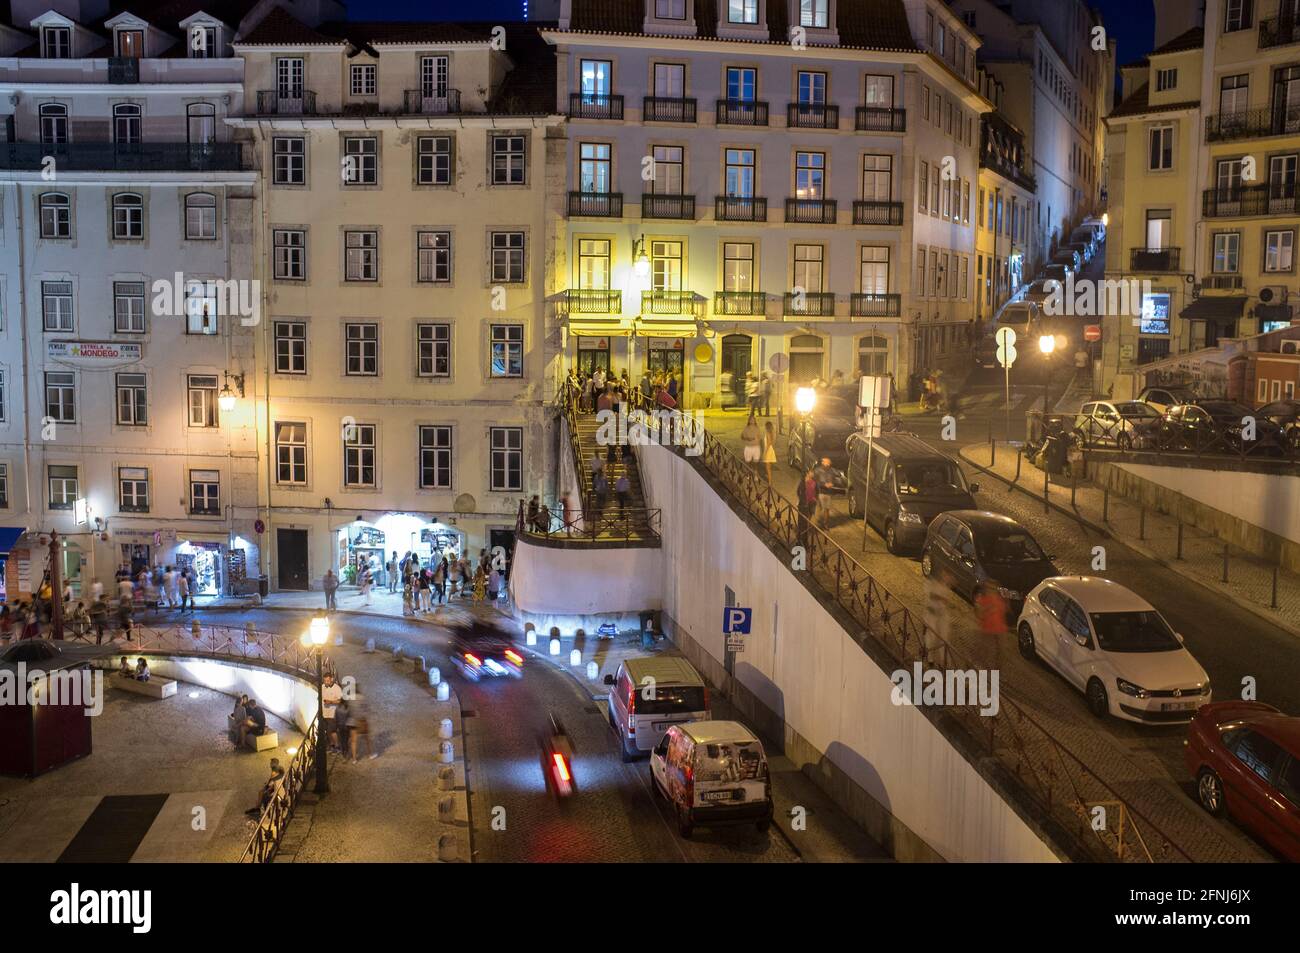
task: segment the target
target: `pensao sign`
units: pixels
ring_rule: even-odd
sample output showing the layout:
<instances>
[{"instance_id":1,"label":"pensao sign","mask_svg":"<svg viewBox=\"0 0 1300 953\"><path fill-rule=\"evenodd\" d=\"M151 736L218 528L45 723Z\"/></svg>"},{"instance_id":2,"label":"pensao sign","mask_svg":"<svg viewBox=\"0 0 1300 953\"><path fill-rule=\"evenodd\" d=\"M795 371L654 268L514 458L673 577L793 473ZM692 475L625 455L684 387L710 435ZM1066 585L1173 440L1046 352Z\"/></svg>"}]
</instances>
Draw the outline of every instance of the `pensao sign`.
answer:
<instances>
[{"instance_id":1,"label":"pensao sign","mask_svg":"<svg viewBox=\"0 0 1300 953\"><path fill-rule=\"evenodd\" d=\"M81 365L119 364L137 362L142 359L142 344L133 342L48 341L47 346L47 356L49 360L70 364Z\"/></svg>"}]
</instances>

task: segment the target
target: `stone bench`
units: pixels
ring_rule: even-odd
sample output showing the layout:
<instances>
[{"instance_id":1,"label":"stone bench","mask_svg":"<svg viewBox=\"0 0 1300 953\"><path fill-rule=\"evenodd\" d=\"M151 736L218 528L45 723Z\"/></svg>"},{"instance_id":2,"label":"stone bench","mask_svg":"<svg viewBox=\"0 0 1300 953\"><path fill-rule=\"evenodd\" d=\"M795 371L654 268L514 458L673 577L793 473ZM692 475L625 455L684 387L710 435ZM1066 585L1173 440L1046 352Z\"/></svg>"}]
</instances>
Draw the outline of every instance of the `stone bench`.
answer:
<instances>
[{"instance_id":1,"label":"stone bench","mask_svg":"<svg viewBox=\"0 0 1300 953\"><path fill-rule=\"evenodd\" d=\"M175 680L152 677L146 681L141 681L131 677L124 676L119 673L113 673L112 682L114 687L153 698L160 699L177 695L178 686Z\"/></svg>"},{"instance_id":2,"label":"stone bench","mask_svg":"<svg viewBox=\"0 0 1300 953\"><path fill-rule=\"evenodd\" d=\"M277 733L268 729L261 735L246 734L245 739L245 745L253 750L258 752L271 749L278 748L278 738ZM229 739L233 744L238 738L238 724L233 715L227 715L227 731Z\"/></svg>"}]
</instances>

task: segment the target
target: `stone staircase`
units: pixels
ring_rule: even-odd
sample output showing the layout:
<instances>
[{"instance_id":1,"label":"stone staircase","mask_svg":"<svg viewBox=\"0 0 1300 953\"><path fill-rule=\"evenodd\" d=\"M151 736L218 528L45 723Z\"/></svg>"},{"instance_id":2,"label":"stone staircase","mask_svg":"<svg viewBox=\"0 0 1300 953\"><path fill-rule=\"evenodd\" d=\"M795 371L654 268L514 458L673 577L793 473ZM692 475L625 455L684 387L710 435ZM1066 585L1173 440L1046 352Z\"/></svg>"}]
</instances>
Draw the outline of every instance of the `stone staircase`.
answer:
<instances>
[{"instance_id":1,"label":"stone staircase","mask_svg":"<svg viewBox=\"0 0 1300 953\"><path fill-rule=\"evenodd\" d=\"M583 492L583 510L585 522L599 521L600 535L606 535L606 526L610 536L626 535L632 538L653 538L657 536L652 524L654 514L648 509L640 472L634 456L622 452L625 448L618 448L613 463L608 460L608 447L598 444L597 435L600 425L596 414L576 412L570 419L582 458L575 461ZM597 514L593 482L592 460L598 455L605 460L605 473L609 489L605 507ZM629 478L628 503L621 513L614 487L617 481L624 474Z\"/></svg>"}]
</instances>

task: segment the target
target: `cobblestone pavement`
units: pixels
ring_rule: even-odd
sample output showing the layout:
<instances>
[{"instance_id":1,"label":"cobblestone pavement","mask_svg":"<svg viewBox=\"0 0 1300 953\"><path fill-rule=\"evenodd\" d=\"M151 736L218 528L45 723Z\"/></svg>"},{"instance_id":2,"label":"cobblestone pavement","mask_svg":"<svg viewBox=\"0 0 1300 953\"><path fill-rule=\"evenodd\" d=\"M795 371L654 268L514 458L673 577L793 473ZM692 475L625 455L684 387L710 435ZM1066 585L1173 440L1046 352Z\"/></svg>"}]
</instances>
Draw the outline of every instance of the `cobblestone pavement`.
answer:
<instances>
[{"instance_id":1,"label":"cobblestone pavement","mask_svg":"<svg viewBox=\"0 0 1300 953\"><path fill-rule=\"evenodd\" d=\"M1230 822L1214 821L1199 808L1181 762L1183 726L1141 726L1115 720L1097 721L1087 711L1083 697L1047 667L1019 657L1012 633L992 642L981 634L969 604L948 592L949 639L975 665L1000 669L1002 689L1102 780L1199 861L1266 860L1269 856ZM1244 673L1259 675L1261 697L1291 711L1299 710L1297 663L1300 659L1293 638L1203 587L1194 584L1114 540L1095 539L1075 520L1055 512L1046 515L1025 493L1009 493L1002 484L968 468L967 478L980 484L979 505L1013 516L1027 525L1065 573L1091 572L1092 545L1108 545L1108 575L1150 599L1186 637L1189 648L1210 674L1220 696L1234 691ZM926 603L918 560L889 555L876 532L849 518L843 498L834 499L829 534L887 589L918 613ZM740 415L712 414L705 421L711 432L739 454ZM774 467L774 483L779 492L793 500L797 473L783 463ZM784 437L778 437L778 458L784 462ZM1249 639L1249 649L1243 651L1243 637Z\"/></svg>"}]
</instances>

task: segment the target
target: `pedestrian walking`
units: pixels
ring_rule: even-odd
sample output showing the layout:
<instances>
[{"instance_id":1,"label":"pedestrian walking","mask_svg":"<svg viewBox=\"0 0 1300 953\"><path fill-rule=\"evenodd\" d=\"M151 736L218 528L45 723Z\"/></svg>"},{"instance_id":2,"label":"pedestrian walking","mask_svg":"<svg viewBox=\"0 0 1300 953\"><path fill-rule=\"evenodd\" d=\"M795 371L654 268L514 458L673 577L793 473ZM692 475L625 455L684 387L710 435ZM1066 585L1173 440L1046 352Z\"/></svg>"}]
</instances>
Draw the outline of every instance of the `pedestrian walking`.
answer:
<instances>
[{"instance_id":1,"label":"pedestrian walking","mask_svg":"<svg viewBox=\"0 0 1300 953\"><path fill-rule=\"evenodd\" d=\"M1008 630L1008 603L1000 594L998 584L992 580L984 580L977 586L974 602L982 633L987 636L1003 636Z\"/></svg>"},{"instance_id":2,"label":"pedestrian walking","mask_svg":"<svg viewBox=\"0 0 1300 953\"><path fill-rule=\"evenodd\" d=\"M767 482L770 486L772 482L772 467L777 461L775 428L769 420L764 426L762 458L766 473Z\"/></svg>"},{"instance_id":3,"label":"pedestrian walking","mask_svg":"<svg viewBox=\"0 0 1300 953\"><path fill-rule=\"evenodd\" d=\"M359 599L363 600L363 605L371 606L370 593L373 581L369 566L361 566L359 573Z\"/></svg>"},{"instance_id":4,"label":"pedestrian walking","mask_svg":"<svg viewBox=\"0 0 1300 953\"><path fill-rule=\"evenodd\" d=\"M818 485L813 468L807 468L797 488L797 499L799 518L798 536L806 547L809 536L809 531L816 512L818 495Z\"/></svg>"},{"instance_id":5,"label":"pedestrian walking","mask_svg":"<svg viewBox=\"0 0 1300 953\"><path fill-rule=\"evenodd\" d=\"M762 451L761 443L762 439L761 432L757 422L754 409L751 408L747 422L741 432L741 438L744 445L743 450L743 458L747 463L756 464L761 461Z\"/></svg>"},{"instance_id":6,"label":"pedestrian walking","mask_svg":"<svg viewBox=\"0 0 1300 953\"><path fill-rule=\"evenodd\" d=\"M608 482L602 469L595 477L593 484L593 489L595 494L597 511L598 515L602 514L607 501L608 491Z\"/></svg>"},{"instance_id":7,"label":"pedestrian walking","mask_svg":"<svg viewBox=\"0 0 1300 953\"><path fill-rule=\"evenodd\" d=\"M188 574L188 570L181 570L177 584L180 601L181 612L186 611L188 602L188 610L193 612L195 607L193 599L191 580Z\"/></svg>"},{"instance_id":8,"label":"pedestrian walking","mask_svg":"<svg viewBox=\"0 0 1300 953\"><path fill-rule=\"evenodd\" d=\"M349 702L349 717L350 721L349 738L349 751L352 764L358 763L357 753L360 741L364 741L368 760L373 760L379 756L373 749L371 740L370 707L365 698L354 683L352 698Z\"/></svg>"},{"instance_id":9,"label":"pedestrian walking","mask_svg":"<svg viewBox=\"0 0 1300 953\"><path fill-rule=\"evenodd\" d=\"M389 593L395 593L399 581L398 572L398 559L396 551L394 551L385 567L387 588Z\"/></svg>"},{"instance_id":10,"label":"pedestrian walking","mask_svg":"<svg viewBox=\"0 0 1300 953\"><path fill-rule=\"evenodd\" d=\"M176 600L175 596L176 588L176 574L172 566L168 565L163 574L162 581L163 595L168 608L172 609L176 607Z\"/></svg>"},{"instance_id":11,"label":"pedestrian walking","mask_svg":"<svg viewBox=\"0 0 1300 953\"><path fill-rule=\"evenodd\" d=\"M816 501L817 522L823 529L828 526L830 515L830 493L834 487L834 473L829 457L823 457L814 471L818 491Z\"/></svg>"},{"instance_id":12,"label":"pedestrian walking","mask_svg":"<svg viewBox=\"0 0 1300 953\"><path fill-rule=\"evenodd\" d=\"M339 584L339 580L332 567L326 570L326 572L323 578L323 588L326 600L326 607L327 611L336 609L336 594Z\"/></svg>"},{"instance_id":13,"label":"pedestrian walking","mask_svg":"<svg viewBox=\"0 0 1300 953\"><path fill-rule=\"evenodd\" d=\"M773 389L773 381L770 373L764 370L761 380L761 401L763 408L763 416L766 418L771 416L771 397Z\"/></svg>"},{"instance_id":14,"label":"pedestrian walking","mask_svg":"<svg viewBox=\"0 0 1300 953\"><path fill-rule=\"evenodd\" d=\"M625 514L630 493L630 482L625 471L618 478L615 483L615 492L618 503L620 517L624 516Z\"/></svg>"}]
</instances>

